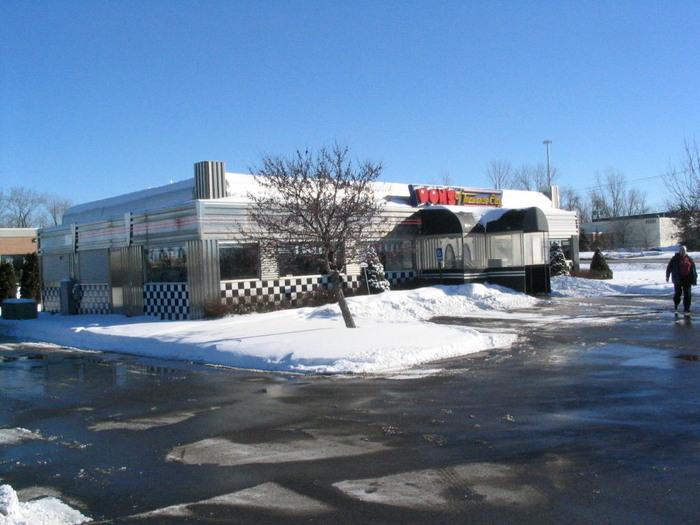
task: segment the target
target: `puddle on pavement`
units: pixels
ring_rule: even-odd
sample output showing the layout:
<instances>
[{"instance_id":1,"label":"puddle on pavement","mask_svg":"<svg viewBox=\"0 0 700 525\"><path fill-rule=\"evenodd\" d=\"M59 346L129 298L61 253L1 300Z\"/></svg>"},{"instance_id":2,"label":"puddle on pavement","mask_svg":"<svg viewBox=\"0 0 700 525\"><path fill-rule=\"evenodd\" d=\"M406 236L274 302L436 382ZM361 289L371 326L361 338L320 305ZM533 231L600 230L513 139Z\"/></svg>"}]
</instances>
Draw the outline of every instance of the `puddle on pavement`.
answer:
<instances>
[{"instance_id":1,"label":"puddle on pavement","mask_svg":"<svg viewBox=\"0 0 700 525\"><path fill-rule=\"evenodd\" d=\"M0 357L0 362L10 362L28 360L39 360L44 359L44 354L28 354L30 355L12 356L4 356Z\"/></svg>"},{"instance_id":2,"label":"puddle on pavement","mask_svg":"<svg viewBox=\"0 0 700 525\"><path fill-rule=\"evenodd\" d=\"M700 361L700 355L688 354L682 354L675 356L675 357L682 360L695 362Z\"/></svg>"},{"instance_id":3,"label":"puddle on pavement","mask_svg":"<svg viewBox=\"0 0 700 525\"><path fill-rule=\"evenodd\" d=\"M590 350L582 356L585 361L594 363L607 364L614 362L620 366L633 367L652 368L662 370L674 369L679 366L679 360L694 361L700 361L700 356L691 354L686 354L676 355L669 353L667 349L620 343L610 343Z\"/></svg>"}]
</instances>

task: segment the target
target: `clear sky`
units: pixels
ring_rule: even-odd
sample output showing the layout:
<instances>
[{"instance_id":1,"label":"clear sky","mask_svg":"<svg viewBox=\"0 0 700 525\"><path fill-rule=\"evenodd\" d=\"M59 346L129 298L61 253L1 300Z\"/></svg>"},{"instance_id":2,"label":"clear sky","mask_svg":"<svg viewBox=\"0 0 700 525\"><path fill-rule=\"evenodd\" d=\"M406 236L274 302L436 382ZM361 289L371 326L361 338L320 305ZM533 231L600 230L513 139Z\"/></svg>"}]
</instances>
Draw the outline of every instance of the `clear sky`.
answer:
<instances>
[{"instance_id":1,"label":"clear sky","mask_svg":"<svg viewBox=\"0 0 700 525\"><path fill-rule=\"evenodd\" d=\"M223 160L229 172L248 172L265 153L291 154L296 150L340 142L348 145L357 157L384 162L386 181L434 183L448 177L454 185L490 187L485 172L491 160L507 160L516 165L546 163L544 140L550 140L551 165L559 171L559 185L586 191L596 175L610 168L622 172L631 184L646 193L648 202L661 210L665 196L660 175L681 158L685 140L695 140L700 120L700 3L696 0L567 1L563 0L362 1L108 0L2 0L0 7L0 187L21 186L54 193L80 203L191 178L195 161Z\"/></svg>"}]
</instances>

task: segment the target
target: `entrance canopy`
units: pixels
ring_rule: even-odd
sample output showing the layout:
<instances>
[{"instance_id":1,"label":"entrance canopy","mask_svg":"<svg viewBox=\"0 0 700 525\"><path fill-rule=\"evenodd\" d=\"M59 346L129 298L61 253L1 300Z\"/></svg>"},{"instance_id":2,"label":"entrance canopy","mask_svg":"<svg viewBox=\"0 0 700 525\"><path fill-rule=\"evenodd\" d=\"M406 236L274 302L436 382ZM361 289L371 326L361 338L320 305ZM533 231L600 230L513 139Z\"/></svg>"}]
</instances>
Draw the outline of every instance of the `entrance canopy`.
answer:
<instances>
[{"instance_id":1,"label":"entrance canopy","mask_svg":"<svg viewBox=\"0 0 700 525\"><path fill-rule=\"evenodd\" d=\"M420 210L419 214L421 221L421 234L425 235L487 233L521 232L526 233L548 231L548 223L545 215L541 209L534 207L519 209L489 209L484 214L476 210L472 211L453 210L445 207L431 207Z\"/></svg>"}]
</instances>

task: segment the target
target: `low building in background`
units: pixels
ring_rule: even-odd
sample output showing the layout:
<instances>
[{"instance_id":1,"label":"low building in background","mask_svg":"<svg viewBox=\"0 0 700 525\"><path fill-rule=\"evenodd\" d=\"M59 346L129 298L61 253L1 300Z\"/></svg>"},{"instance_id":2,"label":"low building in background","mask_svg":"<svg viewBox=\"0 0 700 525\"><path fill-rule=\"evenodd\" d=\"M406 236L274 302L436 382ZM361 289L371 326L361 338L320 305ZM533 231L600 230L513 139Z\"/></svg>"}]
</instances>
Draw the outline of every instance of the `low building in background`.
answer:
<instances>
[{"instance_id":1,"label":"low building in background","mask_svg":"<svg viewBox=\"0 0 700 525\"><path fill-rule=\"evenodd\" d=\"M223 162L206 161L195 164L195 177L188 180L76 206L64 212L62 225L41 229L39 235L44 311L158 316L165 319L201 319L206 304L215 301L229 304L258 296L279 304L292 304L304 294L328 285L328 276L319 274L308 253L287 251L277 259L266 257L253 236L245 234L252 226L248 215L249 193L258 191L254 175L226 173ZM578 221L575 213L558 209L543 192L494 190L376 182L374 195L385 203L381 216L376 218L374 245L392 285L403 284L418 280L429 283L492 282L530 293L549 292L549 243L558 242L567 252L567 258L578 262ZM356 288L360 282L360 261L346 261L345 284ZM71 308L61 306L67 303L61 292L71 295ZM556 194L556 188L550 188L549 195Z\"/></svg>"},{"instance_id":2,"label":"low building in background","mask_svg":"<svg viewBox=\"0 0 700 525\"><path fill-rule=\"evenodd\" d=\"M679 231L675 224L671 213L655 213L600 219L581 225L581 229L588 237L590 242L605 249L650 249L658 247L665 247L677 245L681 242Z\"/></svg>"},{"instance_id":3,"label":"low building in background","mask_svg":"<svg viewBox=\"0 0 700 525\"><path fill-rule=\"evenodd\" d=\"M0 260L5 261L11 259L18 269L27 253L37 253L37 228L0 228Z\"/></svg>"}]
</instances>

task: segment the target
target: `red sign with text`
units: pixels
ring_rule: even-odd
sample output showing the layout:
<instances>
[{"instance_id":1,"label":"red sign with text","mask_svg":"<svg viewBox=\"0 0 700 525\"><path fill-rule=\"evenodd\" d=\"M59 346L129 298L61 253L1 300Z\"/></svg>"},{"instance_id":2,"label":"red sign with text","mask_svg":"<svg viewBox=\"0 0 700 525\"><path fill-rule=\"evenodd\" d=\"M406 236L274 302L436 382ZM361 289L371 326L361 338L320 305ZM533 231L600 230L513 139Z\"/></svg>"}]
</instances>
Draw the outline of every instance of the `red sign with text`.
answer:
<instances>
[{"instance_id":1,"label":"red sign with text","mask_svg":"<svg viewBox=\"0 0 700 525\"><path fill-rule=\"evenodd\" d=\"M502 207L502 191L495 190L493 191L475 190L458 188L436 187L430 187L409 185L411 197L411 204L415 206L436 204L462 206L481 206Z\"/></svg>"}]
</instances>

